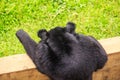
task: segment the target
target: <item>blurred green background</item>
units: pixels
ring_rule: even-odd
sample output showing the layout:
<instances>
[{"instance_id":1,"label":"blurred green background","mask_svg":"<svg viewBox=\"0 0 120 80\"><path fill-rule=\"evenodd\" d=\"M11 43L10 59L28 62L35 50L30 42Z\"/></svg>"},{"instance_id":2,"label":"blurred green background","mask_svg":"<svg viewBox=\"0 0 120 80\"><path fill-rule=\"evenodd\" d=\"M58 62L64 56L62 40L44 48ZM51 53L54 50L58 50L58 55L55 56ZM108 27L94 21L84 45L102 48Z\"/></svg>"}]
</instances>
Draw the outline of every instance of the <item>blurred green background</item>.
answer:
<instances>
[{"instance_id":1,"label":"blurred green background","mask_svg":"<svg viewBox=\"0 0 120 80\"><path fill-rule=\"evenodd\" d=\"M40 40L37 36L36 34L39 29L43 29L44 28L48 30L57 26L65 26L68 21L72 21L72 22L76 23L77 27L76 31L77 33L81 33L87 35L91 35L98 39L108 38L111 37L120 36L120 0L0 0L0 57L5 56L16 54L18 54L25 53L25 52L22 46L16 37L15 34L17 30L22 29L29 33L30 36L38 42Z\"/></svg>"}]
</instances>

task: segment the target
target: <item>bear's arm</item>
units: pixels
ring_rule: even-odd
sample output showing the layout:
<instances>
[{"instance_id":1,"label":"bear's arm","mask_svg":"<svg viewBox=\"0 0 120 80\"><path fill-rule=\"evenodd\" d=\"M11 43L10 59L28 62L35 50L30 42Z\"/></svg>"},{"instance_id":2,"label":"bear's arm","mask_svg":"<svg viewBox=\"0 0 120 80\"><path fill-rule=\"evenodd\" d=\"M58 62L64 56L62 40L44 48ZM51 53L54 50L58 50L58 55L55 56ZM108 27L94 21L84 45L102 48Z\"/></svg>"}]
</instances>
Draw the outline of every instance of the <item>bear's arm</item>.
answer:
<instances>
[{"instance_id":1,"label":"bear's arm","mask_svg":"<svg viewBox=\"0 0 120 80\"><path fill-rule=\"evenodd\" d=\"M98 69L104 68L103 67L105 64L108 58L107 59L107 54L103 47L102 46L94 37L90 36L87 37L90 39L98 48L99 46L99 54L95 54L98 55L97 58L98 61L97 68Z\"/></svg>"}]
</instances>

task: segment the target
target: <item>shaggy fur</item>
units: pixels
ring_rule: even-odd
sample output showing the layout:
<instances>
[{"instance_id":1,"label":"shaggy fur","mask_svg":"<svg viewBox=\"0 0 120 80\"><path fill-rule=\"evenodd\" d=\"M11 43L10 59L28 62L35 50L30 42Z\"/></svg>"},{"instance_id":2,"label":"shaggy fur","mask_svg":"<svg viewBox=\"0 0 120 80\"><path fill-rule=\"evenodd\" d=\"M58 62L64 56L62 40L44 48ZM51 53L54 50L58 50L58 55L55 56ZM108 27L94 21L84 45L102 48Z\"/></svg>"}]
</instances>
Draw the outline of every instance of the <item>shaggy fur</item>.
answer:
<instances>
[{"instance_id":1,"label":"shaggy fur","mask_svg":"<svg viewBox=\"0 0 120 80\"><path fill-rule=\"evenodd\" d=\"M20 30L17 32L17 36L23 45L28 54L35 64L38 70L43 73L50 77L51 80L92 80L92 76L93 72L97 70L97 69L101 69L105 64L107 60L107 55L104 49L103 48L96 39L90 36L85 36L81 34L80 35L75 32L75 24L71 22L68 22L66 26L67 27L61 28L63 27L57 27L47 32L45 29L41 30L38 31L38 37L42 38L41 39L41 40L38 44L31 39L27 33L22 30Z\"/></svg>"}]
</instances>

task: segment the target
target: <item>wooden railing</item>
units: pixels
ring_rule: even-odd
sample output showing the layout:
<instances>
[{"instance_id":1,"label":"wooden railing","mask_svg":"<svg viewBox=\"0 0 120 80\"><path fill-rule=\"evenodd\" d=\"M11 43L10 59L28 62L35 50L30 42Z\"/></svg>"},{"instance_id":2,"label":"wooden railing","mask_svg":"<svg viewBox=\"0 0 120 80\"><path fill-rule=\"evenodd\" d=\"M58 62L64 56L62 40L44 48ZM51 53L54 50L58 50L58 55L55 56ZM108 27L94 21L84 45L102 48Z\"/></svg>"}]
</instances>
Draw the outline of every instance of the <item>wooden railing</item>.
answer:
<instances>
[{"instance_id":1,"label":"wooden railing","mask_svg":"<svg viewBox=\"0 0 120 80\"><path fill-rule=\"evenodd\" d=\"M19 54L17 55L16 55L0 58L0 80L48 80L50 79L46 76L37 71L35 66L29 57L25 54ZM99 70L96 72L94 72L93 79L94 80L120 80L120 37L115 37L113 38L106 39L102 40L99 40L99 41L105 49L108 55L108 60L104 68L100 70Z\"/></svg>"}]
</instances>

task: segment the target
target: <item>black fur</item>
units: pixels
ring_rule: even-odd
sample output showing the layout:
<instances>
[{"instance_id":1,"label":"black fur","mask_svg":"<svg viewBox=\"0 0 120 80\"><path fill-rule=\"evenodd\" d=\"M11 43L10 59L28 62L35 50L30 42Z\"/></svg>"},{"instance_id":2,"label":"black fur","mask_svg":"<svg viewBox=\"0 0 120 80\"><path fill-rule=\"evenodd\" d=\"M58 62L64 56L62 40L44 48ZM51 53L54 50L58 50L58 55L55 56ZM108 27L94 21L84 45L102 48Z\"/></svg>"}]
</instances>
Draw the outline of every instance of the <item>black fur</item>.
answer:
<instances>
[{"instance_id":1,"label":"black fur","mask_svg":"<svg viewBox=\"0 0 120 80\"><path fill-rule=\"evenodd\" d=\"M38 46L34 46L36 43L34 45L32 44L31 45L32 41L29 37L29 42L26 42L25 44L25 40L20 37L18 37L22 43L29 56L33 56L31 58L35 64L38 70L43 73L50 77L51 80L92 80L92 73L98 69L101 69L105 64L107 60L107 55L104 49L103 48L96 39L90 36L78 35L80 34L75 33L75 24L71 22L67 23L66 27L62 28L63 27L57 27L47 32L46 30L42 30L38 31L38 37L42 38L41 39L41 41L36 45ZM30 52L32 45L34 50ZM17 36L21 35L21 34L17 32ZM23 37L28 37L28 36L29 35L25 36ZM26 46L27 44L31 44L27 46ZM31 46L30 48L28 47ZM24 38L26 39L28 38Z\"/></svg>"}]
</instances>

